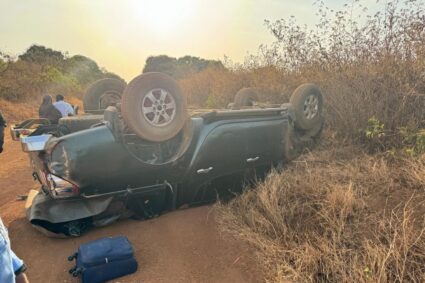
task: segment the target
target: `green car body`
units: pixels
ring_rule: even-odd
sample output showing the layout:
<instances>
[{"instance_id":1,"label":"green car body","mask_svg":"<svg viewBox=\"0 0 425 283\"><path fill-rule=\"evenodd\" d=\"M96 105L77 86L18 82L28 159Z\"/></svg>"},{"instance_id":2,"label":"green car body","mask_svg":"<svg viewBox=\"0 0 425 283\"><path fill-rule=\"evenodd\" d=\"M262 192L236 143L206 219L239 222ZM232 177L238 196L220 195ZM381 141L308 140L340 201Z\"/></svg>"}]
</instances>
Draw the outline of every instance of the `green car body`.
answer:
<instances>
[{"instance_id":1,"label":"green car body","mask_svg":"<svg viewBox=\"0 0 425 283\"><path fill-rule=\"evenodd\" d=\"M171 157L166 160L152 160L155 158L142 158L129 148L128 143L117 135L123 135L115 132L110 123L106 123L93 128L87 129L49 140L46 145L47 150L35 153L32 159L37 161L34 168L37 175L42 171L47 172L78 186L79 194L72 197L82 197L91 198L125 190L152 186L167 183L178 189L176 206L186 203L192 203L200 193L201 187L207 189L209 183L219 178L235 175L242 175L247 171L257 168L270 167L283 159L283 138L290 122L286 109L278 109L246 111L237 111L207 114L202 117L192 117L188 123L187 138ZM146 144L146 152L152 152L156 144ZM43 182L42 186L49 186Z\"/></svg>"},{"instance_id":2,"label":"green car body","mask_svg":"<svg viewBox=\"0 0 425 283\"><path fill-rule=\"evenodd\" d=\"M21 142L25 151L29 152L34 170L33 176L41 182L42 189L33 202L27 217L33 224L43 226L51 231L51 226L44 223L68 223L77 219L86 219L103 212L110 203L116 200L129 201L137 200L146 218L155 215L187 205L207 203L216 200L217 195L231 195L240 191L245 183L263 177L272 167L284 163L287 136L293 132L293 116L289 105L278 108L225 111L212 112L196 117L189 118L184 129L173 139L162 144L143 141L125 130L117 110L113 108L105 112L105 122L94 127L58 137L47 135L23 138ZM41 143L32 143L38 138L43 139ZM146 210L151 211L149 216L145 214Z\"/></svg>"}]
</instances>

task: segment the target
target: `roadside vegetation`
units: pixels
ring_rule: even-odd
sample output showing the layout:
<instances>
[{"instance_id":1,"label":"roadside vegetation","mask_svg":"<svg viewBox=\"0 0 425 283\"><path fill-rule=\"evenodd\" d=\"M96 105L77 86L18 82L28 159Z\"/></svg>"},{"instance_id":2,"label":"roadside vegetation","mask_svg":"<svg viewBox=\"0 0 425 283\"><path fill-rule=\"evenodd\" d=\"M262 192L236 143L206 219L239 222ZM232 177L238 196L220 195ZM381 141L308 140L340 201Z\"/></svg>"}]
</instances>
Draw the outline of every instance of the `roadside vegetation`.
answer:
<instances>
[{"instance_id":1,"label":"roadside vegetation","mask_svg":"<svg viewBox=\"0 0 425 283\"><path fill-rule=\"evenodd\" d=\"M266 179L229 203L217 205L217 216L221 230L252 246L267 282L423 282L425 257L424 186L424 159L402 159L394 163L379 155L369 155L357 147L327 144L313 153L304 155L285 168L282 172L273 172Z\"/></svg>"},{"instance_id":2,"label":"roadside vegetation","mask_svg":"<svg viewBox=\"0 0 425 283\"><path fill-rule=\"evenodd\" d=\"M80 55L76 55L71 57L64 53L38 45L32 45L22 54L16 57L0 52L0 99L15 102L32 102L39 99L41 95L48 94L53 95L59 93L68 96L72 96L81 97L84 90L90 83L100 78L111 77L119 78L118 76L101 68L91 59Z\"/></svg>"},{"instance_id":3,"label":"roadside vegetation","mask_svg":"<svg viewBox=\"0 0 425 283\"><path fill-rule=\"evenodd\" d=\"M326 98L326 119L329 129L342 138L347 138L365 144L373 143L373 149L386 150L394 146L399 146L406 142L406 135L423 127L423 111L425 104L425 16L423 0L395 1L377 1L382 10L370 15L367 9L367 1L350 1L342 11L332 11L321 1L315 1L314 7L317 11L317 26L312 29L298 25L295 18L285 19L264 23L276 40L269 46L261 46L257 54L249 55L243 64L234 64L228 60L224 61L225 69L207 69L181 80L181 84L189 98L189 102L198 106L223 107L233 100L235 93L243 87L253 86L262 90L261 100L276 103L287 102L293 90L302 83L311 82L320 86Z\"/></svg>"},{"instance_id":4,"label":"roadside vegetation","mask_svg":"<svg viewBox=\"0 0 425 283\"><path fill-rule=\"evenodd\" d=\"M370 16L365 6L368 1L352 1L341 11L331 11L319 0L316 4L319 23L315 29L300 27L294 18L265 23L277 40L270 46L262 46L257 55L250 56L244 64L227 71L206 70L183 82L187 92L194 94L192 99L199 99L198 92L204 83L211 91L202 101L211 106L222 106L231 101L236 90L247 84L264 89L262 99L274 102L285 101L299 83L315 82L323 90L326 101L326 119L327 127L320 145L314 151L306 153L279 172L274 172L231 202L217 206L218 221L222 230L254 248L267 282L423 282L425 278L425 208L425 134L424 130L425 76L425 5L423 1L393 1L379 2L384 9Z\"/></svg>"},{"instance_id":5,"label":"roadside vegetation","mask_svg":"<svg viewBox=\"0 0 425 283\"><path fill-rule=\"evenodd\" d=\"M274 44L261 46L256 54L248 56L243 64L234 64L227 57L222 63L189 56L178 58L165 56L149 57L144 71L166 71L177 79L188 98L189 106L220 108L231 102L239 89L252 86L261 89L260 101L274 103L287 102L293 90L302 83L313 82L323 90L326 104L326 129L321 142L313 152L307 152L282 170L271 173L264 181L246 189L244 193L228 203L216 205L217 218L222 231L249 244L253 248L267 282L423 282L425 278L425 84L425 2L421 0L399 0L377 1L381 11L373 12L367 9L368 1L354 0L347 3L342 11L331 11L322 0L314 2L317 13L317 25L313 28L300 26L295 18L283 19L265 24L275 38ZM99 78L116 76L99 68L96 63L82 56L71 57L43 47L33 46L23 55L13 59L1 53L0 69L0 108L15 107L17 102L32 101L44 92L57 91L78 97L89 83Z\"/></svg>"}]
</instances>

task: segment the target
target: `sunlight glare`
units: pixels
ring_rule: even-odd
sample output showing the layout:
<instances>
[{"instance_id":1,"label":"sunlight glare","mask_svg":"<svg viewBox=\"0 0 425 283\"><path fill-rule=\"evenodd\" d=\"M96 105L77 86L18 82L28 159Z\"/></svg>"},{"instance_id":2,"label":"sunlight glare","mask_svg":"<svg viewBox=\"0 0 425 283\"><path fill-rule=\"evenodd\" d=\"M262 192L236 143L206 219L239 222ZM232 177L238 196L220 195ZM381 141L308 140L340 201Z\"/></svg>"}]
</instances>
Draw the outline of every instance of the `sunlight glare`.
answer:
<instances>
[{"instance_id":1,"label":"sunlight glare","mask_svg":"<svg viewBox=\"0 0 425 283\"><path fill-rule=\"evenodd\" d=\"M181 32L190 25L193 25L194 16L195 12L196 0L131 0L131 8L137 23L144 25L144 27L152 32L166 35L172 33Z\"/></svg>"}]
</instances>

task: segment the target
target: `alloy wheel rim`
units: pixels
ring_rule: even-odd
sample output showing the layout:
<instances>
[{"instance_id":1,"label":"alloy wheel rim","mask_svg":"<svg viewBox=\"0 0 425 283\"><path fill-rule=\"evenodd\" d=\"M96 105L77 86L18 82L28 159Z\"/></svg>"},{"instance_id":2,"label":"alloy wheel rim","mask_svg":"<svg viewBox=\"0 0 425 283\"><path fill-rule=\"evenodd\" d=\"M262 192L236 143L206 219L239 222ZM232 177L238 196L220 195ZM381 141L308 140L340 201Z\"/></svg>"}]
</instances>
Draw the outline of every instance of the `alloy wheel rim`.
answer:
<instances>
[{"instance_id":1,"label":"alloy wheel rim","mask_svg":"<svg viewBox=\"0 0 425 283\"><path fill-rule=\"evenodd\" d=\"M303 108L304 115L306 118L306 119L310 120L314 118L318 115L319 109L319 100L317 96L313 94L307 97L304 103L304 110Z\"/></svg>"},{"instance_id":2,"label":"alloy wheel rim","mask_svg":"<svg viewBox=\"0 0 425 283\"><path fill-rule=\"evenodd\" d=\"M150 90L143 98L141 108L143 116L150 125L157 127L163 127L169 125L173 120L175 116L176 112L176 103L174 97L167 91L161 88L159 88Z\"/></svg>"}]
</instances>

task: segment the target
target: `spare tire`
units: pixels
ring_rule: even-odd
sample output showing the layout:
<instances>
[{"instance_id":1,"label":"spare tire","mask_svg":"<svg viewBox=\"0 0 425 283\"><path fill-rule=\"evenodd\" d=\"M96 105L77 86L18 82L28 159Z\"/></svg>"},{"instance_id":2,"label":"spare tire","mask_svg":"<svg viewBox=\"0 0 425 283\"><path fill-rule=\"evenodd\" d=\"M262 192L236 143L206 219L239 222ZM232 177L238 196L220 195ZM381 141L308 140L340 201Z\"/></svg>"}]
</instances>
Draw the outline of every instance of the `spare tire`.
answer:
<instances>
[{"instance_id":1,"label":"spare tire","mask_svg":"<svg viewBox=\"0 0 425 283\"><path fill-rule=\"evenodd\" d=\"M323 97L321 92L319 88L313 84L301 84L293 93L290 99L295 115L295 126L299 129L307 131L319 127L323 122L322 114L323 106Z\"/></svg>"},{"instance_id":2,"label":"spare tire","mask_svg":"<svg viewBox=\"0 0 425 283\"><path fill-rule=\"evenodd\" d=\"M258 101L258 90L255 88L252 87L248 88L243 88L236 93L235 97L233 107L237 107L235 108L242 107L252 106L254 105L254 101Z\"/></svg>"},{"instance_id":3,"label":"spare tire","mask_svg":"<svg viewBox=\"0 0 425 283\"><path fill-rule=\"evenodd\" d=\"M149 141L158 142L164 141L172 138L177 135L184 125L187 117L187 104L186 99L176 81L167 74L154 72L140 75L131 81L124 91L121 104L121 111L125 122L130 129L141 138Z\"/></svg>"},{"instance_id":4,"label":"spare tire","mask_svg":"<svg viewBox=\"0 0 425 283\"><path fill-rule=\"evenodd\" d=\"M112 78L107 78L96 81L90 85L83 98L83 103L85 112L104 110L109 106L113 106L120 102L122 94L126 86L125 82L121 80Z\"/></svg>"}]
</instances>

